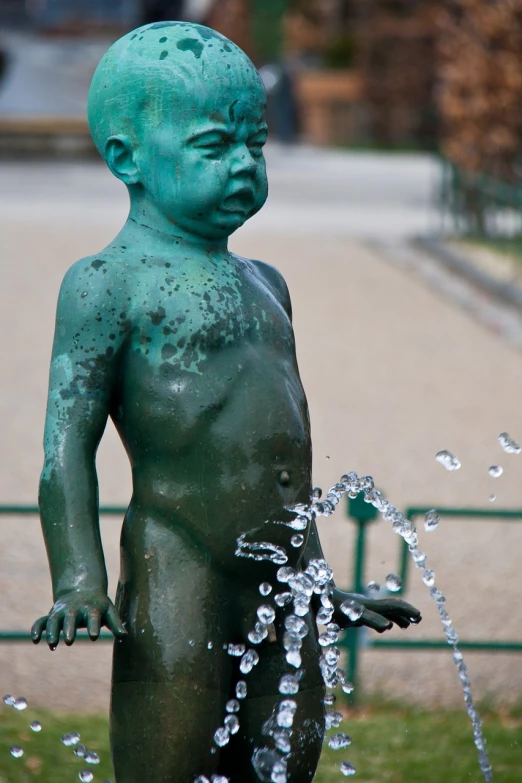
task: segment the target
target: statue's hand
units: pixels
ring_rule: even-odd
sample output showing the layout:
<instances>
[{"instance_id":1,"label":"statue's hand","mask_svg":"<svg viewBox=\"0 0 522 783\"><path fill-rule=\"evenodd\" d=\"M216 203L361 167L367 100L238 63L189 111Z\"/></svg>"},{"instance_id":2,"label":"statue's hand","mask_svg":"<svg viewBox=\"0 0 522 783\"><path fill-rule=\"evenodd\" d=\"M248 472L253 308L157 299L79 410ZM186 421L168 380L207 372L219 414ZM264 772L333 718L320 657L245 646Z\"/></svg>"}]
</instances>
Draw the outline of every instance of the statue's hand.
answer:
<instances>
[{"instance_id":1,"label":"statue's hand","mask_svg":"<svg viewBox=\"0 0 522 783\"><path fill-rule=\"evenodd\" d=\"M51 649L55 649L59 641L62 628L66 645L72 645L75 639L77 628L86 627L90 638L94 641L99 637L101 627L106 626L116 638L124 638L127 633L115 607L109 598L103 592L91 592L84 591L65 594L56 601L48 615L39 618L34 624L31 630L32 642L37 644L46 630L46 641Z\"/></svg>"},{"instance_id":2,"label":"statue's hand","mask_svg":"<svg viewBox=\"0 0 522 783\"><path fill-rule=\"evenodd\" d=\"M343 629L350 627L366 626L380 633L391 629L394 623L401 628L408 628L410 624L418 624L422 618L419 610L403 600L395 598L374 599L358 594L348 593L335 589L332 599L335 607L334 621ZM340 608L343 602L351 599L363 607L363 613L359 620L351 622Z\"/></svg>"}]
</instances>

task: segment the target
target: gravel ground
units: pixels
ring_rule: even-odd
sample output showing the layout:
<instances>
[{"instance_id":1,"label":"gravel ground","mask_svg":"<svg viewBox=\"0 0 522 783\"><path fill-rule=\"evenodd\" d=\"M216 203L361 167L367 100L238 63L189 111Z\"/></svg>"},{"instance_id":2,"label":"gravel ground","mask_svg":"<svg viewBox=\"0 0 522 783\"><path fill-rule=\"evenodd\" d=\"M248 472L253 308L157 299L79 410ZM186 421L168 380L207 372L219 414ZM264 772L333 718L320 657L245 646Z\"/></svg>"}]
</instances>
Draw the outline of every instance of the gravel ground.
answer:
<instances>
[{"instance_id":1,"label":"gravel ground","mask_svg":"<svg viewBox=\"0 0 522 783\"><path fill-rule=\"evenodd\" d=\"M430 200L437 171L430 158L343 155L305 150L287 152L275 149L270 151L272 195L265 211L232 239L234 251L273 263L285 274L292 296L300 368L310 405L314 442L314 481L325 488L348 469L371 474L399 508L417 504L489 507L489 494L496 490L498 507L521 507L520 484L522 458L503 454L496 437L505 430L522 439L521 407L522 367L516 346L479 316L485 306L464 309L440 277L434 287L409 253L407 264L399 245L409 234L432 228L435 216ZM118 230L126 214L126 196L104 168L95 164L15 164L1 166L1 262L0 315L4 345L0 394L0 501L34 503L42 457L41 442L55 303L60 280L71 262L104 246ZM522 639L519 617L512 600L522 587L518 556L522 549L522 524L447 520L433 533L420 536L462 639ZM93 710L107 707L111 647L98 642L51 653L42 647L0 645L1 688L46 706ZM51 603L47 566L38 521L32 517L2 518L2 546L0 552L0 627L27 628ZM363 683L366 688L424 703L460 703L461 696L449 653L367 651L363 656ZM522 656L469 654L469 666L477 696L492 695L506 701L521 698ZM110 424L100 448L98 461L102 504L126 503L130 495L130 475L123 450ZM339 583L349 586L354 530L341 509L333 519L321 522L321 536ZM371 528L367 578L381 581L398 567L399 540L383 522ZM407 633L413 638L441 637L436 612L415 573L407 596L424 611L423 625ZM119 523L114 518L101 520L112 590L117 577ZM443 447L457 453L463 469L449 474L433 458ZM496 481L488 477L488 467L495 462L504 465L504 475Z\"/></svg>"}]
</instances>

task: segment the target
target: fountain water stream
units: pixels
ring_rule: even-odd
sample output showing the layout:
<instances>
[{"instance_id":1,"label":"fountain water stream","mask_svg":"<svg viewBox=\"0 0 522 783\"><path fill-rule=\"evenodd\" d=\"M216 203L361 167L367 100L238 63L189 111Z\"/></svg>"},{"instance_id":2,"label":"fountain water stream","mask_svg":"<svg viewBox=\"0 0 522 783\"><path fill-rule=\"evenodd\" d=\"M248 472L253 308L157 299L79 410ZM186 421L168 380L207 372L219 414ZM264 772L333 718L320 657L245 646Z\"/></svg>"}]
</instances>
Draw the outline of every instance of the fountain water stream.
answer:
<instances>
[{"instance_id":1,"label":"fountain water stream","mask_svg":"<svg viewBox=\"0 0 522 783\"><path fill-rule=\"evenodd\" d=\"M297 705L289 696L298 692L301 666L300 648L309 628L303 618L309 613L312 595L318 595L322 605L316 616L317 624L326 628L319 634L319 643L325 649L319 663L326 687L333 690L340 683L344 691L350 693L354 687L346 681L344 672L338 665L340 652L336 645L340 629L332 620L334 608L331 597L334 587L332 570L324 560L311 560L303 572L284 565L288 559L284 548L267 542L248 544L244 535L238 539L236 555L260 561L267 560L281 565L277 573L277 581L288 586L289 590L275 595L274 600L279 607L293 603L293 612L285 618L284 644L287 662L296 674L284 674L278 687L283 697L265 725L265 733L273 738L276 750L267 747L255 750L252 761L259 778L263 783L287 783L285 756L291 751L291 730ZM332 515L344 494L353 499L363 492L365 501L376 507L382 516L406 542L411 556L436 605L448 644L453 649L453 657L462 686L467 713L471 721L481 772L486 783L494 780L480 718L473 699L467 667L458 645L458 634L446 609L446 598L436 585L434 572L427 567L427 556L418 546L417 527L376 490L371 476L359 477L354 471L342 476L339 482L332 486L323 501L319 489L314 490L310 505L300 504L285 509L296 515L291 521L282 523L297 531L305 530L313 519ZM258 621L247 637L252 644L258 644L268 636L270 625L275 617L275 610L265 602L258 609ZM335 696L329 693L325 700L325 729L339 728L343 715L333 709ZM355 623L361 616L364 608L355 600L346 600L340 609ZM251 671L259 659L254 649L243 651L240 668L245 674ZM459 469L460 461L447 451L437 454L437 459L449 470ZM327 741L332 749L343 749L349 746L351 738L343 733L337 733ZM518 453L518 445L505 433L499 437L502 447L511 453ZM216 731L215 744L227 743L231 734L226 723ZM438 513L433 509L426 516L426 528L431 531L438 526ZM401 587L399 578L390 573L385 581L389 590L396 591ZM355 769L348 760L340 764L340 772L347 777L355 774ZM271 591L265 582L260 585L260 593L266 597ZM197 783L206 783L203 777Z\"/></svg>"}]
</instances>

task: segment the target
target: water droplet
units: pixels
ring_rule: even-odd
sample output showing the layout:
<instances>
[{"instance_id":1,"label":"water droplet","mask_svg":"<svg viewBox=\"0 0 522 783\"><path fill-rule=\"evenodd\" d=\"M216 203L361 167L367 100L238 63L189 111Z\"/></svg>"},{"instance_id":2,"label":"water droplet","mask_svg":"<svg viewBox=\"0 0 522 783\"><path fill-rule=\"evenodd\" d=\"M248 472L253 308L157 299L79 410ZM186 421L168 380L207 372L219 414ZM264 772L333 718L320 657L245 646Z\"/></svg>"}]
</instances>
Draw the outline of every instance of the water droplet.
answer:
<instances>
[{"instance_id":1,"label":"water droplet","mask_svg":"<svg viewBox=\"0 0 522 783\"><path fill-rule=\"evenodd\" d=\"M230 737L230 733L227 727L219 727L214 734L214 743L219 747L223 747L228 744Z\"/></svg>"},{"instance_id":2,"label":"water droplet","mask_svg":"<svg viewBox=\"0 0 522 783\"><path fill-rule=\"evenodd\" d=\"M234 657L241 657L245 653L246 647L244 644L228 644L228 654Z\"/></svg>"},{"instance_id":3,"label":"water droplet","mask_svg":"<svg viewBox=\"0 0 522 783\"><path fill-rule=\"evenodd\" d=\"M492 478L496 478L500 477L503 473L503 468L500 466L496 465L492 465L489 469L488 473Z\"/></svg>"},{"instance_id":4,"label":"water droplet","mask_svg":"<svg viewBox=\"0 0 522 783\"><path fill-rule=\"evenodd\" d=\"M363 607L354 600L352 599L348 599L341 604L340 609L353 623L360 619L363 613Z\"/></svg>"},{"instance_id":5,"label":"water droplet","mask_svg":"<svg viewBox=\"0 0 522 783\"><path fill-rule=\"evenodd\" d=\"M268 625L274 622L275 616L275 610L269 604L265 604L258 607L257 611L257 615L261 623Z\"/></svg>"},{"instance_id":6,"label":"water droplet","mask_svg":"<svg viewBox=\"0 0 522 783\"><path fill-rule=\"evenodd\" d=\"M11 745L10 751L11 755L15 758L20 758L24 753L23 749L19 746L15 745Z\"/></svg>"},{"instance_id":7,"label":"water droplet","mask_svg":"<svg viewBox=\"0 0 522 783\"><path fill-rule=\"evenodd\" d=\"M239 712L240 708L240 706L239 702L235 699L232 699L227 702L226 707L226 712L229 713L235 713Z\"/></svg>"},{"instance_id":8,"label":"water droplet","mask_svg":"<svg viewBox=\"0 0 522 783\"><path fill-rule=\"evenodd\" d=\"M297 548L301 546L303 544L304 540L304 536L301 534L297 534L293 535L290 542L293 547Z\"/></svg>"},{"instance_id":9,"label":"water droplet","mask_svg":"<svg viewBox=\"0 0 522 783\"><path fill-rule=\"evenodd\" d=\"M515 440L511 439L507 432L499 434L499 441L501 446L506 453L513 454L519 454L522 450L518 443Z\"/></svg>"},{"instance_id":10,"label":"water droplet","mask_svg":"<svg viewBox=\"0 0 522 783\"><path fill-rule=\"evenodd\" d=\"M367 588L368 592L379 592L380 588L380 584L373 580L368 583Z\"/></svg>"},{"instance_id":11,"label":"water droplet","mask_svg":"<svg viewBox=\"0 0 522 783\"><path fill-rule=\"evenodd\" d=\"M275 742L276 748L283 753L286 754L290 753L291 749L291 732L286 729L280 728L271 732Z\"/></svg>"},{"instance_id":12,"label":"water droplet","mask_svg":"<svg viewBox=\"0 0 522 783\"><path fill-rule=\"evenodd\" d=\"M194 783L210 783L209 779L205 776L203 775L199 775L194 781Z\"/></svg>"},{"instance_id":13,"label":"water droplet","mask_svg":"<svg viewBox=\"0 0 522 783\"><path fill-rule=\"evenodd\" d=\"M246 698L247 694L247 685L245 681L239 681L237 682L235 692L236 692L236 696L238 699L242 699Z\"/></svg>"},{"instance_id":14,"label":"water droplet","mask_svg":"<svg viewBox=\"0 0 522 783\"><path fill-rule=\"evenodd\" d=\"M282 583L287 583L296 573L295 569L287 566L282 566L284 567L279 568L277 572L277 580Z\"/></svg>"},{"instance_id":15,"label":"water droplet","mask_svg":"<svg viewBox=\"0 0 522 783\"><path fill-rule=\"evenodd\" d=\"M244 674L248 674L259 661L259 656L255 650L249 649L242 657L240 663L240 671Z\"/></svg>"},{"instance_id":16,"label":"water droplet","mask_svg":"<svg viewBox=\"0 0 522 783\"><path fill-rule=\"evenodd\" d=\"M80 781L83 783L89 783L93 780L94 776L92 771L85 769L87 770L84 770L80 771L78 776Z\"/></svg>"},{"instance_id":17,"label":"water droplet","mask_svg":"<svg viewBox=\"0 0 522 783\"><path fill-rule=\"evenodd\" d=\"M316 622L321 625L327 625L331 621L333 614L333 610L325 607L321 607L316 615Z\"/></svg>"},{"instance_id":18,"label":"water droplet","mask_svg":"<svg viewBox=\"0 0 522 783\"><path fill-rule=\"evenodd\" d=\"M430 589L430 594L433 600L438 604L442 605L446 603L446 601L445 597L440 590L439 590L434 586L433 585Z\"/></svg>"},{"instance_id":19,"label":"water droplet","mask_svg":"<svg viewBox=\"0 0 522 783\"><path fill-rule=\"evenodd\" d=\"M426 513L425 518L424 527L427 532L431 532L435 530L438 526L440 521L440 517L436 509L431 509Z\"/></svg>"},{"instance_id":20,"label":"water droplet","mask_svg":"<svg viewBox=\"0 0 522 783\"><path fill-rule=\"evenodd\" d=\"M300 596L303 595L308 597L311 597L313 593L315 584L315 580L307 574L303 572L299 572L290 578L288 583L293 591Z\"/></svg>"},{"instance_id":21,"label":"water droplet","mask_svg":"<svg viewBox=\"0 0 522 783\"><path fill-rule=\"evenodd\" d=\"M88 751L85 745L81 744L79 744L75 747L74 752L74 754L78 757L84 759Z\"/></svg>"},{"instance_id":22,"label":"water droplet","mask_svg":"<svg viewBox=\"0 0 522 783\"><path fill-rule=\"evenodd\" d=\"M323 703L328 706L332 706L335 702L337 697L333 694L326 694L323 700Z\"/></svg>"},{"instance_id":23,"label":"water droplet","mask_svg":"<svg viewBox=\"0 0 522 783\"><path fill-rule=\"evenodd\" d=\"M88 294L88 293L89 292L85 291L81 293L81 298L85 298Z\"/></svg>"},{"instance_id":24,"label":"water droplet","mask_svg":"<svg viewBox=\"0 0 522 783\"><path fill-rule=\"evenodd\" d=\"M28 705L27 700L23 697L22 697L15 699L15 700L12 705L16 710L21 711L25 710L26 709Z\"/></svg>"},{"instance_id":25,"label":"water droplet","mask_svg":"<svg viewBox=\"0 0 522 783\"><path fill-rule=\"evenodd\" d=\"M274 769L281 761L280 756L273 750L266 748L257 748L254 752L252 758L252 764L259 779L263 783L273 783L274 775Z\"/></svg>"},{"instance_id":26,"label":"water droplet","mask_svg":"<svg viewBox=\"0 0 522 783\"><path fill-rule=\"evenodd\" d=\"M86 763L93 764L99 764L100 760L98 754L92 751L90 751L85 754L84 758L86 762Z\"/></svg>"},{"instance_id":27,"label":"water droplet","mask_svg":"<svg viewBox=\"0 0 522 783\"><path fill-rule=\"evenodd\" d=\"M302 660L300 652L296 649L292 648L286 653L286 657L287 663L297 669L301 668Z\"/></svg>"},{"instance_id":28,"label":"water droplet","mask_svg":"<svg viewBox=\"0 0 522 783\"><path fill-rule=\"evenodd\" d=\"M496 500L496 496L495 494L491 494L489 497L489 502L495 502Z\"/></svg>"},{"instance_id":29,"label":"water droplet","mask_svg":"<svg viewBox=\"0 0 522 783\"><path fill-rule=\"evenodd\" d=\"M319 487L315 487L313 490L312 495L312 499L315 500L320 500L320 499L322 495L322 489Z\"/></svg>"},{"instance_id":30,"label":"water droplet","mask_svg":"<svg viewBox=\"0 0 522 783\"><path fill-rule=\"evenodd\" d=\"M325 713L325 726L326 732L332 728L338 728L342 721L343 716L340 712L328 709L327 709Z\"/></svg>"},{"instance_id":31,"label":"water droplet","mask_svg":"<svg viewBox=\"0 0 522 783\"><path fill-rule=\"evenodd\" d=\"M354 685L350 682L343 682L341 687L342 687L343 692L347 694L351 694L354 690Z\"/></svg>"},{"instance_id":32,"label":"water droplet","mask_svg":"<svg viewBox=\"0 0 522 783\"><path fill-rule=\"evenodd\" d=\"M3 703L9 706L13 706L15 701L15 697L9 694L7 694L3 696Z\"/></svg>"},{"instance_id":33,"label":"water droplet","mask_svg":"<svg viewBox=\"0 0 522 783\"><path fill-rule=\"evenodd\" d=\"M207 649L210 650L213 648L213 642L211 641L210 640L207 644Z\"/></svg>"},{"instance_id":34,"label":"water droplet","mask_svg":"<svg viewBox=\"0 0 522 783\"><path fill-rule=\"evenodd\" d=\"M285 629L300 638L304 638L308 633L308 627L305 621L301 618L295 615L288 615L285 619Z\"/></svg>"},{"instance_id":35,"label":"water droplet","mask_svg":"<svg viewBox=\"0 0 522 783\"><path fill-rule=\"evenodd\" d=\"M285 675L281 677L279 684L279 692L284 695L292 695L296 694L299 690L299 680L295 676L289 675Z\"/></svg>"},{"instance_id":36,"label":"water droplet","mask_svg":"<svg viewBox=\"0 0 522 783\"><path fill-rule=\"evenodd\" d=\"M303 617L307 615L309 611L309 603L310 599L305 596L297 596L294 600L294 613L300 617Z\"/></svg>"},{"instance_id":37,"label":"water droplet","mask_svg":"<svg viewBox=\"0 0 522 783\"><path fill-rule=\"evenodd\" d=\"M402 587L403 582L401 578L397 574L388 574L385 581L386 587L389 591L394 592L398 592Z\"/></svg>"},{"instance_id":38,"label":"water droplet","mask_svg":"<svg viewBox=\"0 0 522 783\"><path fill-rule=\"evenodd\" d=\"M34 732L40 732L42 728L42 726L40 722L36 720L30 723L30 729Z\"/></svg>"},{"instance_id":39,"label":"water droplet","mask_svg":"<svg viewBox=\"0 0 522 783\"><path fill-rule=\"evenodd\" d=\"M349 746L352 741L350 736L341 732L334 735L329 739L328 744L333 750L337 750L345 748Z\"/></svg>"},{"instance_id":40,"label":"water droplet","mask_svg":"<svg viewBox=\"0 0 522 783\"><path fill-rule=\"evenodd\" d=\"M276 718L277 725L283 728L292 728L294 717L297 707L295 700L288 699L282 701L279 705L278 712Z\"/></svg>"},{"instance_id":41,"label":"water droplet","mask_svg":"<svg viewBox=\"0 0 522 783\"><path fill-rule=\"evenodd\" d=\"M80 734L77 732L65 733L61 738L61 742L66 746L74 746L79 742L80 738Z\"/></svg>"},{"instance_id":42,"label":"water droplet","mask_svg":"<svg viewBox=\"0 0 522 783\"><path fill-rule=\"evenodd\" d=\"M268 637L268 626L261 622L257 622L253 631L248 632L248 639L252 644L257 645L261 643L265 639Z\"/></svg>"},{"instance_id":43,"label":"water droplet","mask_svg":"<svg viewBox=\"0 0 522 783\"><path fill-rule=\"evenodd\" d=\"M425 584L429 587L433 587L435 579L435 574L433 570L428 569L424 569L422 573L422 579Z\"/></svg>"},{"instance_id":44,"label":"water droplet","mask_svg":"<svg viewBox=\"0 0 522 783\"><path fill-rule=\"evenodd\" d=\"M226 728L229 732L232 735L236 734L239 730L240 725L237 717L233 713L226 716L224 723Z\"/></svg>"},{"instance_id":45,"label":"water droplet","mask_svg":"<svg viewBox=\"0 0 522 783\"><path fill-rule=\"evenodd\" d=\"M350 763L345 761L341 763L340 768L341 773L345 776L351 776L355 775L356 771L354 766Z\"/></svg>"},{"instance_id":46,"label":"water droplet","mask_svg":"<svg viewBox=\"0 0 522 783\"><path fill-rule=\"evenodd\" d=\"M331 647L326 649L324 653L324 658L329 667L336 667L339 659L340 653L339 649L336 647Z\"/></svg>"},{"instance_id":47,"label":"water droplet","mask_svg":"<svg viewBox=\"0 0 522 783\"><path fill-rule=\"evenodd\" d=\"M448 471L454 471L460 469L461 463L459 459L455 455L450 452L446 450L442 450L437 453L435 457L436 461L443 465Z\"/></svg>"},{"instance_id":48,"label":"water droplet","mask_svg":"<svg viewBox=\"0 0 522 783\"><path fill-rule=\"evenodd\" d=\"M272 591L272 586L269 582L264 582L259 585L259 591L261 595L265 597L269 595Z\"/></svg>"},{"instance_id":49,"label":"water droplet","mask_svg":"<svg viewBox=\"0 0 522 783\"><path fill-rule=\"evenodd\" d=\"M211 782L212 783L230 783L229 778L226 777L221 775L212 775Z\"/></svg>"},{"instance_id":50,"label":"water droplet","mask_svg":"<svg viewBox=\"0 0 522 783\"><path fill-rule=\"evenodd\" d=\"M457 632L454 628L450 627L451 628L448 628L446 632L446 636L447 640L450 645L453 645L458 643L459 637Z\"/></svg>"},{"instance_id":51,"label":"water droplet","mask_svg":"<svg viewBox=\"0 0 522 783\"><path fill-rule=\"evenodd\" d=\"M330 456L328 455L326 455L326 459L329 460L330 458Z\"/></svg>"},{"instance_id":52,"label":"water droplet","mask_svg":"<svg viewBox=\"0 0 522 783\"><path fill-rule=\"evenodd\" d=\"M330 646L328 645L334 644L338 641L339 633L328 630L322 633L321 633L318 639L320 646L325 647Z\"/></svg>"},{"instance_id":53,"label":"water droplet","mask_svg":"<svg viewBox=\"0 0 522 783\"><path fill-rule=\"evenodd\" d=\"M289 592L285 592L283 593L277 594L274 596L274 600L277 605L281 607L287 605L291 602L292 598L292 594Z\"/></svg>"}]
</instances>

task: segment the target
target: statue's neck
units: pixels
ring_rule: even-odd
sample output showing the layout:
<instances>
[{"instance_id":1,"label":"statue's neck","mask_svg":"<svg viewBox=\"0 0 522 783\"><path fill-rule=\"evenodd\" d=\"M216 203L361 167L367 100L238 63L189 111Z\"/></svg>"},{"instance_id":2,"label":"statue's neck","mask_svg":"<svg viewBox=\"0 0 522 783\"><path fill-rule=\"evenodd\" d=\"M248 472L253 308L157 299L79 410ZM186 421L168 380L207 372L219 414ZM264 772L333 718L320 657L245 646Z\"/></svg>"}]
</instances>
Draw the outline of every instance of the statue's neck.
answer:
<instances>
[{"instance_id":1,"label":"statue's neck","mask_svg":"<svg viewBox=\"0 0 522 783\"><path fill-rule=\"evenodd\" d=\"M146 242L149 248L159 252L163 250L172 250L173 244L193 254L204 253L223 254L228 252L228 237L214 240L197 235L188 233L167 219L152 205L142 201L138 203L131 197L131 205L128 219L118 238L131 242Z\"/></svg>"}]
</instances>

